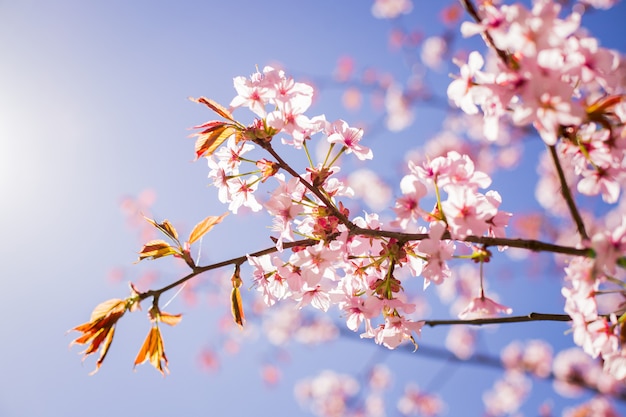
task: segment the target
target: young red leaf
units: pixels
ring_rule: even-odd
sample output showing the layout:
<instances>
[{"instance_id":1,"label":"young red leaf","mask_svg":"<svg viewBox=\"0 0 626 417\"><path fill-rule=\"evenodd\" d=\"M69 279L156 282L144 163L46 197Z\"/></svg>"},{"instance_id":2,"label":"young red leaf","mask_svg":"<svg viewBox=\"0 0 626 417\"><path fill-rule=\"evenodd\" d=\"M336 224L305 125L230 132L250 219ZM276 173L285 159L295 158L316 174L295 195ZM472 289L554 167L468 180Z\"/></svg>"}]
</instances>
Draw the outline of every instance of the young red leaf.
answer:
<instances>
[{"instance_id":1,"label":"young red leaf","mask_svg":"<svg viewBox=\"0 0 626 417\"><path fill-rule=\"evenodd\" d=\"M160 223L156 222L156 221L145 216L143 216L145 220L150 223L171 239L178 242L178 235L176 230L167 219Z\"/></svg>"},{"instance_id":2,"label":"young red leaf","mask_svg":"<svg viewBox=\"0 0 626 417\"><path fill-rule=\"evenodd\" d=\"M232 284L233 288L231 294L231 311L235 322L242 328L245 320L245 317L241 298L240 289L242 282L240 275L240 266L238 263L235 267L235 270L231 279Z\"/></svg>"},{"instance_id":3,"label":"young red leaf","mask_svg":"<svg viewBox=\"0 0 626 417\"><path fill-rule=\"evenodd\" d=\"M235 322L242 328L244 323L245 319L241 296L239 287L233 287L231 294L231 311Z\"/></svg>"},{"instance_id":4,"label":"young red leaf","mask_svg":"<svg viewBox=\"0 0 626 417\"><path fill-rule=\"evenodd\" d=\"M71 330L82 332L81 336L71 342L71 345L76 344L89 345L83 353L85 357L100 350L100 355L96 363L96 368L91 374L96 373L104 361L114 337L115 326L117 322L124 314L128 308L128 304L127 300L117 299L111 299L100 304L94 309L88 322L75 327Z\"/></svg>"},{"instance_id":5,"label":"young red leaf","mask_svg":"<svg viewBox=\"0 0 626 417\"><path fill-rule=\"evenodd\" d=\"M188 241L190 245L197 241L200 238L209 231L217 224L221 222L228 214L227 212L220 216L209 216L194 226L194 227L190 234Z\"/></svg>"},{"instance_id":6,"label":"young red leaf","mask_svg":"<svg viewBox=\"0 0 626 417\"><path fill-rule=\"evenodd\" d=\"M234 119L231 113L224 107L218 103L210 99L203 97L197 99L191 98L191 100L195 102L204 104L221 116L229 120L234 122Z\"/></svg>"},{"instance_id":7,"label":"young red leaf","mask_svg":"<svg viewBox=\"0 0 626 417\"><path fill-rule=\"evenodd\" d=\"M152 240L145 244L139 254L139 261L149 258L150 259L155 259L163 257L170 255L181 254L176 249L172 247L166 242L162 240Z\"/></svg>"},{"instance_id":8,"label":"young red leaf","mask_svg":"<svg viewBox=\"0 0 626 417\"><path fill-rule=\"evenodd\" d=\"M177 325L182 319L182 314L171 314L164 312L160 312L159 319L160 322L173 326Z\"/></svg>"},{"instance_id":9,"label":"young red leaf","mask_svg":"<svg viewBox=\"0 0 626 417\"><path fill-rule=\"evenodd\" d=\"M195 144L196 160L204 156L209 156L225 141L238 131L231 125L224 125L213 129L206 133L204 132L197 134L198 138Z\"/></svg>"},{"instance_id":10,"label":"young red leaf","mask_svg":"<svg viewBox=\"0 0 626 417\"><path fill-rule=\"evenodd\" d=\"M159 372L165 376L165 373L169 373L167 366L168 365L168 361L164 351L164 345L160 331L157 325L153 325L136 357L134 364L135 366L143 363L148 360Z\"/></svg>"},{"instance_id":11,"label":"young red leaf","mask_svg":"<svg viewBox=\"0 0 626 417\"><path fill-rule=\"evenodd\" d=\"M176 315L161 311L156 307L153 306L149 311L149 316L152 322L161 322L173 326L177 325L182 319L182 314L176 314Z\"/></svg>"},{"instance_id":12,"label":"young red leaf","mask_svg":"<svg viewBox=\"0 0 626 417\"><path fill-rule=\"evenodd\" d=\"M206 133L207 133L222 125L228 124L227 122L216 120L211 120L213 121L208 121L200 125L193 126L192 129L206 129L201 132L201 134Z\"/></svg>"}]
</instances>

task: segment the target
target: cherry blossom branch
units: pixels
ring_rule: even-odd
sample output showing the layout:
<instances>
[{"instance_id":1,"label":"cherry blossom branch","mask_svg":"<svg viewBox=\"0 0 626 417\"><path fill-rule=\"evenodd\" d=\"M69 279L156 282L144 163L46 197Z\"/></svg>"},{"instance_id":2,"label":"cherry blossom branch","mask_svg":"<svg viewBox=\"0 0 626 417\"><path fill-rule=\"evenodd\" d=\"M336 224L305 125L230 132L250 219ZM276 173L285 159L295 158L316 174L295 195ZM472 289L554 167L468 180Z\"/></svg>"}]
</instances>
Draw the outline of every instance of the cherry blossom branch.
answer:
<instances>
[{"instance_id":1,"label":"cherry blossom branch","mask_svg":"<svg viewBox=\"0 0 626 417\"><path fill-rule=\"evenodd\" d=\"M529 250L536 252L549 252L577 256L592 257L593 253L589 250L553 244L535 240L498 238L474 236L469 236L459 241L482 244L488 246L506 246ZM232 265L240 265L247 261L247 254L216 263L204 266L197 266L193 268L192 272L176 281L156 290L150 290L139 294L139 299L143 300L150 297L158 297L163 293L181 285L198 275L208 271ZM351 234L379 237L395 238L401 241L419 241L429 238L429 234L413 234L380 230L364 229L356 226L348 221L353 227ZM570 321L569 316L561 315L548 315L530 312L529 316L520 316L525 319L516 319L516 317L509 317L503 322L537 321L541 320L564 321ZM283 243L283 249L313 246L320 242L315 239L303 239L296 241ZM279 252L275 245L249 254L249 256L257 257ZM456 320L460 323L425 323L431 326L441 324L488 324L487 322L480 323L480 319L476 321ZM447 231L441 239L450 239ZM542 318L548 316L552 319Z\"/></svg>"},{"instance_id":2,"label":"cherry blossom branch","mask_svg":"<svg viewBox=\"0 0 626 417\"><path fill-rule=\"evenodd\" d=\"M561 187L561 194L566 202L572 217L576 225L579 234L582 240L587 240L589 239L581 216L568 186L563 169L559 160L555 144L550 146L548 146L552 160L556 169Z\"/></svg>"},{"instance_id":3,"label":"cherry blossom branch","mask_svg":"<svg viewBox=\"0 0 626 417\"><path fill-rule=\"evenodd\" d=\"M511 67L513 62L510 55L507 52L500 49L496 46L494 41L492 37L486 29L482 34L483 40L484 38L486 44L496 52L498 56L507 67ZM479 25L482 21L482 19L479 15L477 10L471 0L460 0L461 4L468 13Z\"/></svg>"},{"instance_id":4,"label":"cherry blossom branch","mask_svg":"<svg viewBox=\"0 0 626 417\"><path fill-rule=\"evenodd\" d=\"M334 216L338 218L341 222L349 228L355 227L352 223L344 214L337 210L334 204L321 192L319 188L314 186L304 179L285 161L282 158L273 148L270 142L259 141L258 143L269 153L275 158L280 167L286 171L295 178L296 178L317 197L319 198L326 207L332 211Z\"/></svg>"},{"instance_id":5,"label":"cherry blossom branch","mask_svg":"<svg viewBox=\"0 0 626 417\"><path fill-rule=\"evenodd\" d=\"M489 324L512 323L520 322L543 321L548 321L567 322L573 320L568 314L548 314L532 312L525 316L513 316L505 317L483 318L468 320L426 320L424 324L431 327L443 325L455 325L459 324L470 325L477 325L479 326Z\"/></svg>"},{"instance_id":6,"label":"cherry blossom branch","mask_svg":"<svg viewBox=\"0 0 626 417\"><path fill-rule=\"evenodd\" d=\"M278 250L274 245L265 249L252 253L216 263L204 266L197 266L193 268L192 272L176 281L156 290L150 290L139 294L139 299L142 300L151 297L157 297L161 294L174 288L205 272L212 270L217 269L231 265L240 265L248 260L247 255L257 257L277 252ZM283 243L283 248L303 247L312 246L318 243L320 241L313 239L305 239L296 241Z\"/></svg>"}]
</instances>

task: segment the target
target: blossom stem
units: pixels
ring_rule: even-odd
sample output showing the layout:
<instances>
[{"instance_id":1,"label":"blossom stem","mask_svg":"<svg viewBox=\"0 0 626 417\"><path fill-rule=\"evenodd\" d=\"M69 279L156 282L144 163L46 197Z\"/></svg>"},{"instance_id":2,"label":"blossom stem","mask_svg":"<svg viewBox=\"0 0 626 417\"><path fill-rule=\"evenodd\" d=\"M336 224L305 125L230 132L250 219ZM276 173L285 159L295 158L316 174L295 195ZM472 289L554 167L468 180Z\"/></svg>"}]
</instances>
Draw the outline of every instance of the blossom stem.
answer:
<instances>
[{"instance_id":1,"label":"blossom stem","mask_svg":"<svg viewBox=\"0 0 626 417\"><path fill-rule=\"evenodd\" d=\"M322 201L325 206L332 211L334 216L338 218L344 225L350 229L357 227L342 213L341 213L322 191L305 180L287 163L279 155L273 148L270 143L260 143L261 146L275 158L280 167L286 171L295 178L298 178L300 182Z\"/></svg>"},{"instance_id":2,"label":"blossom stem","mask_svg":"<svg viewBox=\"0 0 626 417\"><path fill-rule=\"evenodd\" d=\"M566 314L549 314L532 312L527 315L523 316L496 317L492 318L481 318L469 320L426 320L425 325L432 327L444 325L479 325L521 322L544 321L548 321L567 322L572 320L570 316Z\"/></svg>"},{"instance_id":3,"label":"blossom stem","mask_svg":"<svg viewBox=\"0 0 626 417\"><path fill-rule=\"evenodd\" d=\"M555 166L561 187L561 193L566 202L572 217L575 223L580 236L583 241L589 239L582 219L565 178L565 175L558 156L555 144L550 146L548 146L552 160Z\"/></svg>"},{"instance_id":4,"label":"blossom stem","mask_svg":"<svg viewBox=\"0 0 626 417\"><path fill-rule=\"evenodd\" d=\"M496 47L495 43L493 39L487 30L486 30L481 34L486 44L496 52L498 56L505 65L510 68L514 67L515 64L510 55L506 52ZM461 4L468 13L474 20L477 23L481 23L482 19L479 15L477 10L471 0L460 0Z\"/></svg>"},{"instance_id":5,"label":"blossom stem","mask_svg":"<svg viewBox=\"0 0 626 417\"><path fill-rule=\"evenodd\" d=\"M307 145L307 141L304 141L303 143L303 147L309 163L309 165L312 169L314 166L309 150Z\"/></svg>"}]
</instances>

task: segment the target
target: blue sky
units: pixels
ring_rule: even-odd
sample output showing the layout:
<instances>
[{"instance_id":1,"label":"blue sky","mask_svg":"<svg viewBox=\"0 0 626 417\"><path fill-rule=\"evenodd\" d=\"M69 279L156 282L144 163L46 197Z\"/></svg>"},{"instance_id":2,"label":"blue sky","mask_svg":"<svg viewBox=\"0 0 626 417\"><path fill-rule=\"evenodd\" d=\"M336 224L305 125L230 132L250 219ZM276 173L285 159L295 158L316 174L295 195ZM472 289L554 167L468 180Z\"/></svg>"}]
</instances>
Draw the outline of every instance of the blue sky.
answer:
<instances>
[{"instance_id":1,"label":"blue sky","mask_svg":"<svg viewBox=\"0 0 626 417\"><path fill-rule=\"evenodd\" d=\"M92 308L103 300L126 295L125 283L113 283L106 278L111 268L122 266L128 280L140 275L144 266L133 266L140 243L119 211L120 199L151 187L158 194L152 213L186 229L205 216L226 211L207 184L205 162L193 163L193 144L188 128L212 117L205 108L189 101L186 97L204 95L226 104L233 98L232 77L251 74L255 67L279 61L295 77L328 77L340 56L353 55L359 67L377 66L404 82L409 72L400 55L388 52L387 37L391 23L374 19L370 12L371 2L359 1L185 1L0 1L0 171L2 231L0 278L2 284L0 370L0 416L30 416L191 415L309 415L293 400L292 389L296 380L312 376L326 367L359 376L373 361L388 364L396 379L389 398L396 398L406 380L426 385L447 366L443 362L387 352L367 341L340 340L326 349L293 347L279 386L270 388L262 384L257 364L279 353L262 340L243 344L237 356L224 354L220 372L212 375L198 369L197 355L204 346L215 346L217 320L224 312L203 300L194 308L175 299L168 310L186 313L179 327L163 331L172 374L164 379L146 364L132 371L133 359L149 327L143 313L125 318L101 372L89 378L93 359L82 364L75 348L69 351L66 330L86 320ZM216 261L266 247L265 225L259 216L226 221L212 232L219 234L219 244L205 245L203 258ZM376 167L390 180L398 171L405 152L426 132L437 131L427 111L418 112L413 128L401 135L376 134L371 145L381 151ZM449 415L466 410L481 414L481 392L488 387L495 372L462 365L441 385L442 394L457 397ZM559 324L522 325L485 333L484 343L493 353L512 338L555 337L563 347L572 343ZM626 8L622 2L614 11L589 18L603 45L624 50L623 24ZM439 33L433 3L416 1L420 8L401 22L429 34ZM330 120L367 118L368 112L352 116L337 103L338 92L328 87L313 112L325 113ZM528 283L519 278L506 284L501 293L530 294ZM161 269L161 280L174 279L180 271L163 263L149 265ZM446 329L425 330L424 341L438 342ZM559 298L557 285L551 285L544 296L546 304ZM537 384L533 401L542 402L548 385ZM445 87L445 71L433 85ZM252 231L252 238L242 238L242 230Z\"/></svg>"}]
</instances>

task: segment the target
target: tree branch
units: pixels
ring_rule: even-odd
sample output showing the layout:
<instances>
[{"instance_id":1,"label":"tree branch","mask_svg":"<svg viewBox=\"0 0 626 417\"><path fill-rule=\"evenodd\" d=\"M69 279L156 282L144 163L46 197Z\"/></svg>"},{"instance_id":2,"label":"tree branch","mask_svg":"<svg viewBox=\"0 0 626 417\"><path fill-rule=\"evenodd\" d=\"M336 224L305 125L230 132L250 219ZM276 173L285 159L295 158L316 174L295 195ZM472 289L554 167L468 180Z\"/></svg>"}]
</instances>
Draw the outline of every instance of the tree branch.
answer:
<instances>
[{"instance_id":1,"label":"tree branch","mask_svg":"<svg viewBox=\"0 0 626 417\"><path fill-rule=\"evenodd\" d=\"M511 68L513 64L513 61L511 57L507 52L500 49L496 46L494 40L486 29L482 32L482 36L486 44L496 52L498 56L501 60L507 67ZM482 19L479 15L477 10L471 0L460 0L461 4L468 13L474 20L477 23L482 23Z\"/></svg>"},{"instance_id":2,"label":"tree branch","mask_svg":"<svg viewBox=\"0 0 626 417\"><path fill-rule=\"evenodd\" d=\"M486 318L467 320L426 320L424 324L433 327L443 325L455 325L459 324L470 325L479 325L521 322L542 321L548 321L567 322L572 320L570 316L565 314L550 314L536 313L532 312L525 316L514 316L504 317Z\"/></svg>"},{"instance_id":3,"label":"tree branch","mask_svg":"<svg viewBox=\"0 0 626 417\"><path fill-rule=\"evenodd\" d=\"M563 169L559 160L555 145L552 145L547 147L549 148L551 157L555 166L561 187L561 193L566 202L572 217L576 225L579 234L582 240L588 240L589 238L585 229L584 223L568 186Z\"/></svg>"}]
</instances>

